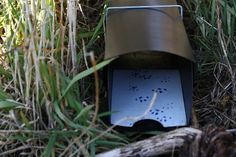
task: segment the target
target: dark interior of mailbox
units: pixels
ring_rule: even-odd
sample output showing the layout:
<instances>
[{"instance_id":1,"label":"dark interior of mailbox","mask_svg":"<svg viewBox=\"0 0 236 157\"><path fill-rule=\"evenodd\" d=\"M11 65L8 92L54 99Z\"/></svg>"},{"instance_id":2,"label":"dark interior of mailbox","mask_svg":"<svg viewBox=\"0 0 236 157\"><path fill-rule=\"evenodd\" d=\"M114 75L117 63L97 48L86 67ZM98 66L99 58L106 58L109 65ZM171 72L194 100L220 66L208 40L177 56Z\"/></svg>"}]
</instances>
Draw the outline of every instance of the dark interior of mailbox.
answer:
<instances>
[{"instance_id":1,"label":"dark interior of mailbox","mask_svg":"<svg viewBox=\"0 0 236 157\"><path fill-rule=\"evenodd\" d=\"M111 124L115 124L119 126L128 127L132 127L138 122L148 120L153 120L159 122L164 127L186 126L189 122L191 110L192 86L192 74L192 63L181 57L171 54L163 52L138 52L121 56L110 65L109 76L109 87L111 92L109 98L110 109L112 113L110 120ZM155 101L154 98L155 92L156 94ZM153 104L150 103L154 100Z\"/></svg>"}]
</instances>

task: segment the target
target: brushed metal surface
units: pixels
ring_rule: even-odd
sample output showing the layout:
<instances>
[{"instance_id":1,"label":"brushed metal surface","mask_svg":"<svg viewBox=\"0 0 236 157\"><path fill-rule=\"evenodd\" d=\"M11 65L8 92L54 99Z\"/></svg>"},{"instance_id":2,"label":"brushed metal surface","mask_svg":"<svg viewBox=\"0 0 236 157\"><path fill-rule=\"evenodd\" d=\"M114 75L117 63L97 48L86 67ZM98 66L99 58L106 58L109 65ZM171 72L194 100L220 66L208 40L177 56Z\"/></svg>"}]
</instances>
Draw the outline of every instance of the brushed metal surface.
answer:
<instances>
[{"instance_id":1,"label":"brushed metal surface","mask_svg":"<svg viewBox=\"0 0 236 157\"><path fill-rule=\"evenodd\" d=\"M107 18L106 22L105 43L105 59L114 57L119 56L130 53L146 51L159 52L164 52L177 55L191 61L195 61L194 60L191 47L186 33L184 25L179 12L178 8L161 8L157 9L133 9L110 11ZM111 0L109 6L115 7L124 6L136 6L167 5L176 5L176 0Z\"/></svg>"}]
</instances>

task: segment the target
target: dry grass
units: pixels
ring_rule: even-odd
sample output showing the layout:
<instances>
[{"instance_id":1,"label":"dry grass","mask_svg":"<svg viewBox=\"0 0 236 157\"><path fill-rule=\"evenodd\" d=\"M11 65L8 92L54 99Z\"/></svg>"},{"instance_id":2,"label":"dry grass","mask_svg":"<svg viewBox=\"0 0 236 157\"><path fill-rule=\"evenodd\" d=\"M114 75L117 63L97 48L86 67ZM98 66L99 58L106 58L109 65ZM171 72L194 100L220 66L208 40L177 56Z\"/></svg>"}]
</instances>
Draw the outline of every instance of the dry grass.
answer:
<instances>
[{"instance_id":1,"label":"dry grass","mask_svg":"<svg viewBox=\"0 0 236 157\"><path fill-rule=\"evenodd\" d=\"M210 1L207 6L203 1L193 2L184 2L189 7L194 5L194 9L190 9L192 17L195 17L194 23L197 27L197 29L189 33L195 51L197 65L196 70L197 71L196 75L194 93L194 106L196 110L200 124L203 126L207 124L212 124L224 126L227 128L235 128L235 82L235 33L235 22L236 16L232 10L235 10L235 5L218 0L219 1Z\"/></svg>"}]
</instances>

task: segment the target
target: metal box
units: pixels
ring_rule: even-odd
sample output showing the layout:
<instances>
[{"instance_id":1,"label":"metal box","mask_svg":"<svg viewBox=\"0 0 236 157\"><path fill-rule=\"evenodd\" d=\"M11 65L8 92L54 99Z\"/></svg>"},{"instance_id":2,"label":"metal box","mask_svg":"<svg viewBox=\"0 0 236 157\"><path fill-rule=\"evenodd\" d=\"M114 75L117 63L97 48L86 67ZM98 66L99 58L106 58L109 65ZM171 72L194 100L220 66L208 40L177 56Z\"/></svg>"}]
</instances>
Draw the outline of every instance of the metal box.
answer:
<instances>
[{"instance_id":1,"label":"metal box","mask_svg":"<svg viewBox=\"0 0 236 157\"><path fill-rule=\"evenodd\" d=\"M137 124L144 126L148 123L157 123L166 128L185 126L189 124L191 116L192 98L193 65L194 59L192 51L185 29L182 19L183 15L183 11L182 6L178 5L175 0L111 0L106 10L104 25L105 31L105 59L117 57L117 59L110 64L108 72L108 91L109 107L111 112L110 123L124 127L133 127Z\"/></svg>"}]
</instances>

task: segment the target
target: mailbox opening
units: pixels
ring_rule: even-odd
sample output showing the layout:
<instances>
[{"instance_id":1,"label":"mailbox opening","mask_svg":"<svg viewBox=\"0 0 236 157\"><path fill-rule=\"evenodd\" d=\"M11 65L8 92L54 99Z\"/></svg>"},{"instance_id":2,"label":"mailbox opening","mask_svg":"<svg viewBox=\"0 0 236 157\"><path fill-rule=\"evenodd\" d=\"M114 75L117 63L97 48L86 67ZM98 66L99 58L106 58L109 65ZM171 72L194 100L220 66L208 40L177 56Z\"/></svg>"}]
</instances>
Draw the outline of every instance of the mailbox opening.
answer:
<instances>
[{"instance_id":1,"label":"mailbox opening","mask_svg":"<svg viewBox=\"0 0 236 157\"><path fill-rule=\"evenodd\" d=\"M139 52L122 56L112 63L109 68L109 98L110 110L112 113L110 120L111 124L115 124L119 126L128 127L132 127L141 120L153 120L158 122L165 128L181 126L185 126L189 124L191 110L192 86L192 63L185 59L168 53L160 52L158 55L154 53L143 53ZM156 92L156 97L153 104L151 103Z\"/></svg>"}]
</instances>

